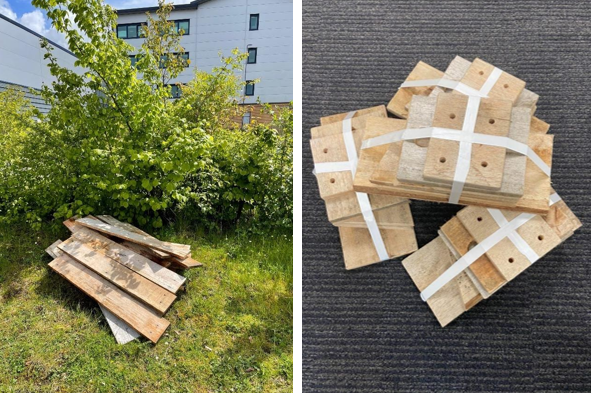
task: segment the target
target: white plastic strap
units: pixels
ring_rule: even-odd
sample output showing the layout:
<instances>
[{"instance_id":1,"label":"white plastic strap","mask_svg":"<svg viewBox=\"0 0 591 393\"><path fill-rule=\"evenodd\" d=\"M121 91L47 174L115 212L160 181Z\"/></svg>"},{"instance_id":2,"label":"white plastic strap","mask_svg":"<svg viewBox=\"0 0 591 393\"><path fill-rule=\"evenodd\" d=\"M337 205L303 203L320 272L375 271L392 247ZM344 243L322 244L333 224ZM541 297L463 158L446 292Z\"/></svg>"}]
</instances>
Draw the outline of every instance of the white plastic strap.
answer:
<instances>
[{"instance_id":1,"label":"white plastic strap","mask_svg":"<svg viewBox=\"0 0 591 393\"><path fill-rule=\"evenodd\" d=\"M417 129L406 129L393 132L365 140L362 145L362 149L370 148L405 140L413 140L425 138L432 138L472 143L505 148L519 154L525 155L549 177L551 173L551 169L530 147L523 143L514 140L508 137L482 134L476 133L465 133L460 130L435 127L428 127Z\"/></svg>"},{"instance_id":2,"label":"white plastic strap","mask_svg":"<svg viewBox=\"0 0 591 393\"><path fill-rule=\"evenodd\" d=\"M527 213L523 213L511 221L504 224L496 231L480 243L467 252L464 256L459 259L434 281L422 291L420 295L422 300L426 301L437 292L474 262L511 233L516 231L520 227L530 220L535 215ZM550 206L562 199L555 193L550 196Z\"/></svg>"},{"instance_id":3,"label":"white plastic strap","mask_svg":"<svg viewBox=\"0 0 591 393\"><path fill-rule=\"evenodd\" d=\"M401 84L400 88L415 87L425 87L436 86L444 88L452 89L466 95L483 98L487 98L491 90L497 82L503 71L495 67L483 85L480 90L472 88L458 81L443 78L411 81L407 81Z\"/></svg>"},{"instance_id":4,"label":"white plastic strap","mask_svg":"<svg viewBox=\"0 0 591 393\"><path fill-rule=\"evenodd\" d=\"M363 216L370 234L380 261L382 261L390 259L388 254L381 234L373 213L371 205L369 199L368 195L365 193L356 192L356 194L361 210Z\"/></svg>"},{"instance_id":5,"label":"white plastic strap","mask_svg":"<svg viewBox=\"0 0 591 393\"><path fill-rule=\"evenodd\" d=\"M537 261L540 257L531 247L517 232L514 231L508 234L509 240L513 243L520 253L522 253L528 260L532 264ZM500 210L494 209L487 209L499 227L502 227L508 224L508 222Z\"/></svg>"},{"instance_id":6,"label":"white plastic strap","mask_svg":"<svg viewBox=\"0 0 591 393\"><path fill-rule=\"evenodd\" d=\"M459 145L459 149L453 181L448 203L458 204L470 168L471 158L472 144L465 141L460 141ZM474 131L480 103L480 97L469 96L462 129L462 134L472 134Z\"/></svg>"},{"instance_id":7,"label":"white plastic strap","mask_svg":"<svg viewBox=\"0 0 591 393\"><path fill-rule=\"evenodd\" d=\"M314 166L313 174L328 173L335 172L352 171L351 163L347 161L342 162L337 162L319 163Z\"/></svg>"}]
</instances>

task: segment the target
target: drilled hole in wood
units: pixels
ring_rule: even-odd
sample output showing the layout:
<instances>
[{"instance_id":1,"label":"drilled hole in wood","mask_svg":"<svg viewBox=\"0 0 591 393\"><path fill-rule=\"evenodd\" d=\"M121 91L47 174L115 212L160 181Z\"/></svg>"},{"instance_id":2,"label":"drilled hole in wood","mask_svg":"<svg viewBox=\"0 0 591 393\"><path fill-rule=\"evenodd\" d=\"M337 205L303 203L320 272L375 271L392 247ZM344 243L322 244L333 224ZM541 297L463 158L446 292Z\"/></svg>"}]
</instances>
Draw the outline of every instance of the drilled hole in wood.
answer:
<instances>
[{"instance_id":1,"label":"drilled hole in wood","mask_svg":"<svg viewBox=\"0 0 591 393\"><path fill-rule=\"evenodd\" d=\"M489 165L488 164L486 161L482 161L484 162L481 162L481 166L485 168Z\"/></svg>"},{"instance_id":2,"label":"drilled hole in wood","mask_svg":"<svg viewBox=\"0 0 591 393\"><path fill-rule=\"evenodd\" d=\"M482 221L482 217L477 217L477 221L481 222Z\"/></svg>"},{"instance_id":3,"label":"drilled hole in wood","mask_svg":"<svg viewBox=\"0 0 591 393\"><path fill-rule=\"evenodd\" d=\"M489 124L495 124L495 119L489 119Z\"/></svg>"},{"instance_id":4,"label":"drilled hole in wood","mask_svg":"<svg viewBox=\"0 0 591 393\"><path fill-rule=\"evenodd\" d=\"M468 246L467 249L468 247L468 251L475 247L478 244L474 241L471 241Z\"/></svg>"},{"instance_id":5,"label":"drilled hole in wood","mask_svg":"<svg viewBox=\"0 0 591 393\"><path fill-rule=\"evenodd\" d=\"M544 238L544 236L543 235L539 235L538 238L538 240L542 241Z\"/></svg>"},{"instance_id":6,"label":"drilled hole in wood","mask_svg":"<svg viewBox=\"0 0 591 393\"><path fill-rule=\"evenodd\" d=\"M456 115L452 113L452 114L449 115L450 119L455 119L456 117Z\"/></svg>"},{"instance_id":7,"label":"drilled hole in wood","mask_svg":"<svg viewBox=\"0 0 591 393\"><path fill-rule=\"evenodd\" d=\"M510 257L512 258L509 258L508 261L509 263L513 263L514 262L514 258Z\"/></svg>"},{"instance_id":8,"label":"drilled hole in wood","mask_svg":"<svg viewBox=\"0 0 591 393\"><path fill-rule=\"evenodd\" d=\"M484 75L484 72L483 71L479 71L479 75Z\"/></svg>"},{"instance_id":9,"label":"drilled hole in wood","mask_svg":"<svg viewBox=\"0 0 591 393\"><path fill-rule=\"evenodd\" d=\"M508 88L510 86L508 84L504 84L504 88Z\"/></svg>"},{"instance_id":10,"label":"drilled hole in wood","mask_svg":"<svg viewBox=\"0 0 591 393\"><path fill-rule=\"evenodd\" d=\"M335 183L336 180L333 178L331 178L330 181L330 183Z\"/></svg>"},{"instance_id":11,"label":"drilled hole in wood","mask_svg":"<svg viewBox=\"0 0 591 393\"><path fill-rule=\"evenodd\" d=\"M446 158L444 157L440 157L439 161L440 163L444 163L446 162Z\"/></svg>"},{"instance_id":12,"label":"drilled hole in wood","mask_svg":"<svg viewBox=\"0 0 591 393\"><path fill-rule=\"evenodd\" d=\"M328 148L326 148L322 151L325 153L328 153Z\"/></svg>"}]
</instances>

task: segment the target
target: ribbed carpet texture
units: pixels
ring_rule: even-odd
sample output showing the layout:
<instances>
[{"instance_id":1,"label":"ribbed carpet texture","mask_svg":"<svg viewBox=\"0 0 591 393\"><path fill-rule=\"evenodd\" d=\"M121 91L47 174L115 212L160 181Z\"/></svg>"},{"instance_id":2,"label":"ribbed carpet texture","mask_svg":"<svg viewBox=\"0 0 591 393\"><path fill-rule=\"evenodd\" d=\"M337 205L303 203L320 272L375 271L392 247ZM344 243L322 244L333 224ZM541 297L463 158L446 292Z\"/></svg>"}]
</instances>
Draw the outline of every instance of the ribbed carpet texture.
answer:
<instances>
[{"instance_id":1,"label":"ribbed carpet texture","mask_svg":"<svg viewBox=\"0 0 591 393\"><path fill-rule=\"evenodd\" d=\"M305 392L591 392L591 262L590 258L591 110L591 2L583 1L401 1L304 1L303 14L303 374ZM309 145L309 129L319 124L319 117L387 103L419 59L443 71L456 54L471 60L478 57L526 81L527 88L541 95L536 115L551 124L550 132L555 135L552 175L554 187L585 225L573 236L491 297L473 308L442 330L398 259L351 271L345 271L337 229L329 223L312 173L313 165ZM452 205L413 201L412 208L419 248L437 236L437 230L461 208Z\"/></svg>"}]
</instances>

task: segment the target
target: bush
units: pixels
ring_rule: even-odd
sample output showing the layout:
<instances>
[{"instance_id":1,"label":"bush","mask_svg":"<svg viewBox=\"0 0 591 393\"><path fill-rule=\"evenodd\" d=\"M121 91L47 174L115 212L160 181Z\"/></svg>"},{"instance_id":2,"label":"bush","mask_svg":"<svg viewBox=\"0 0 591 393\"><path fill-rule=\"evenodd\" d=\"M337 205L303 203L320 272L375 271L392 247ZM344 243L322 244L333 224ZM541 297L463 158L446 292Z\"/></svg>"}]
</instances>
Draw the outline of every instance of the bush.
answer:
<instances>
[{"instance_id":1,"label":"bush","mask_svg":"<svg viewBox=\"0 0 591 393\"><path fill-rule=\"evenodd\" d=\"M219 224L245 222L256 228L290 227L291 223L291 193L292 123L288 128L291 111L275 116L277 124L251 126L244 130L229 126L231 116L238 111L237 98L244 85L236 76L246 55L236 52L211 73L196 72L194 80L184 89L184 99L171 101L168 81L178 75L183 66L171 55L183 50L179 45L180 35L174 32L168 19L171 7L162 3L157 19L150 19L144 33L148 38L142 46L136 68L131 66L129 54L134 49L115 36L116 17L111 8L97 0L34 0L32 4L46 10L56 29L65 33L70 48L78 58L75 64L86 70L82 76L59 65L45 41L50 70L56 81L42 89L42 96L52 107L47 115L32 110L18 94L8 93L2 96L11 103L0 107L0 124L6 124L0 145L0 215L3 220L15 221L24 220L37 227L45 220L54 217L60 219L92 213L104 213L145 226L160 227L166 219L182 213L193 221Z\"/></svg>"}]
</instances>

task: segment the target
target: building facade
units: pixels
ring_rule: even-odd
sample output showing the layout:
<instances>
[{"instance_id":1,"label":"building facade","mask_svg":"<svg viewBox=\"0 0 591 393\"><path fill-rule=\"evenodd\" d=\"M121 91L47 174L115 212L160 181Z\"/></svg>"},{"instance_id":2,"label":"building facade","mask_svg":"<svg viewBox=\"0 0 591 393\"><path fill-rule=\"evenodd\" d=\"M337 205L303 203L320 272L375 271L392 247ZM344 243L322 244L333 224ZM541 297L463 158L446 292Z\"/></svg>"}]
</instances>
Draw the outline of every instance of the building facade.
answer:
<instances>
[{"instance_id":1,"label":"building facade","mask_svg":"<svg viewBox=\"0 0 591 393\"><path fill-rule=\"evenodd\" d=\"M10 86L23 88L27 97L41 112L46 113L50 108L34 91L40 89L43 84L49 84L55 80L47 66L48 61L43 58L46 52L40 45L40 41L44 37L0 13L0 91L4 91ZM76 58L70 51L54 42L48 40L54 48L53 54L60 64L71 69L77 69L74 65Z\"/></svg>"},{"instance_id":2,"label":"building facade","mask_svg":"<svg viewBox=\"0 0 591 393\"><path fill-rule=\"evenodd\" d=\"M229 56L232 50L236 48L250 55L245 62L241 77L243 81L260 80L254 85L246 85L243 104L255 105L258 101L274 104L285 104L293 100L293 0L198 0L188 4L176 5L169 19L175 22L176 27L184 31L181 41L191 63L172 83L185 83L193 79L195 67L206 72L221 64L219 54ZM139 32L142 23L146 22L146 12L155 14L157 7L118 10L117 35L136 48L141 46L143 40ZM256 116L254 108L252 116Z\"/></svg>"}]
</instances>

